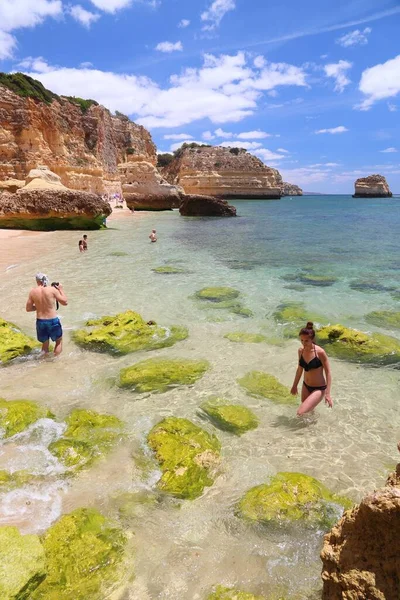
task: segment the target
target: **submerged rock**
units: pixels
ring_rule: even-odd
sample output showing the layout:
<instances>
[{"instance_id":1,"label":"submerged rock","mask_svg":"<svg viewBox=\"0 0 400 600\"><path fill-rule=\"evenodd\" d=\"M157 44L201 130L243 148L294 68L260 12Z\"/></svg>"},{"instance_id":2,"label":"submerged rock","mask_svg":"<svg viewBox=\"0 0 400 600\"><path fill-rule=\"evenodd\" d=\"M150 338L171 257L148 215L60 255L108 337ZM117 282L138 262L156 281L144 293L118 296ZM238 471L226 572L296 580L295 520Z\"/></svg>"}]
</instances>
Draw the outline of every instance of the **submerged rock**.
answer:
<instances>
[{"instance_id":1,"label":"submerged rock","mask_svg":"<svg viewBox=\"0 0 400 600\"><path fill-rule=\"evenodd\" d=\"M361 502L346 513L325 537L321 557L323 564L322 576L323 582L322 600L340 600L344 599L367 600L394 600L400 598L400 482L400 465L396 465L398 470L389 477L386 487L367 495Z\"/></svg>"},{"instance_id":2,"label":"submerged rock","mask_svg":"<svg viewBox=\"0 0 400 600\"><path fill-rule=\"evenodd\" d=\"M78 470L91 464L98 458L109 452L122 436L122 430L124 425L116 416L101 414L93 411L80 409L74 409L66 419L67 427L66 431L60 439L50 444L49 449L67 468L74 470Z\"/></svg>"},{"instance_id":3,"label":"submerged rock","mask_svg":"<svg viewBox=\"0 0 400 600\"><path fill-rule=\"evenodd\" d=\"M223 336L227 339L233 342L244 343L259 343L264 342L268 339L264 335L240 332L235 332L233 333L229 333Z\"/></svg>"},{"instance_id":4,"label":"submerged rock","mask_svg":"<svg viewBox=\"0 0 400 600\"><path fill-rule=\"evenodd\" d=\"M209 288L204 288L196 292L196 297L200 299L212 302L219 303L236 299L240 296L240 292L234 288L226 287L207 287Z\"/></svg>"},{"instance_id":5,"label":"submerged rock","mask_svg":"<svg viewBox=\"0 0 400 600\"><path fill-rule=\"evenodd\" d=\"M156 358L140 362L130 367L125 368L120 371L119 387L124 388L129 388L139 393L148 392L166 392L170 387L180 385L189 385L193 384L204 375L210 366L208 362L204 360L174 359L164 359Z\"/></svg>"},{"instance_id":6,"label":"submerged rock","mask_svg":"<svg viewBox=\"0 0 400 600\"><path fill-rule=\"evenodd\" d=\"M391 292L395 292L397 287L385 285L378 281L368 280L360 280L354 281L350 283L349 287L354 290L368 293Z\"/></svg>"},{"instance_id":7,"label":"submerged rock","mask_svg":"<svg viewBox=\"0 0 400 600\"><path fill-rule=\"evenodd\" d=\"M45 566L45 551L37 535L21 535L19 531L16 527L0 527L0 598L3 600L30 600L31 594L38 586L42 582L46 575Z\"/></svg>"},{"instance_id":8,"label":"submerged rock","mask_svg":"<svg viewBox=\"0 0 400 600\"><path fill-rule=\"evenodd\" d=\"M49 529L43 537L43 544L46 556L46 567L47 575L45 579L28 599L30 600L103 600L107 595L107 589L116 584L122 574L126 538L121 529L117 528L95 509L89 509L81 508L69 514L65 515Z\"/></svg>"},{"instance_id":9,"label":"submerged rock","mask_svg":"<svg viewBox=\"0 0 400 600\"><path fill-rule=\"evenodd\" d=\"M9 491L13 489L21 487L26 484L29 483L35 479L35 476L27 471L15 471L11 472L3 470L0 470L0 492Z\"/></svg>"},{"instance_id":10,"label":"submerged rock","mask_svg":"<svg viewBox=\"0 0 400 600\"><path fill-rule=\"evenodd\" d=\"M34 349L39 347L40 345L36 340L26 335L15 325L0 318L0 364L5 364L17 357L29 355Z\"/></svg>"},{"instance_id":11,"label":"submerged rock","mask_svg":"<svg viewBox=\"0 0 400 600\"><path fill-rule=\"evenodd\" d=\"M46 408L41 406L34 402L27 400L18 400L10 401L0 398L0 438L7 438L23 431L29 426L41 418L52 418L55 416Z\"/></svg>"},{"instance_id":12,"label":"submerged rock","mask_svg":"<svg viewBox=\"0 0 400 600\"><path fill-rule=\"evenodd\" d=\"M153 272L159 274L168 274L166 275L173 274L177 274L186 273L185 269L184 269L170 265L166 265L168 266L162 266L152 269Z\"/></svg>"},{"instance_id":13,"label":"submerged rock","mask_svg":"<svg viewBox=\"0 0 400 600\"><path fill-rule=\"evenodd\" d=\"M221 586L217 586L213 592L208 596L207 600L265 600L262 596L255 595L251 593L245 592L232 588Z\"/></svg>"},{"instance_id":14,"label":"submerged rock","mask_svg":"<svg viewBox=\"0 0 400 600\"><path fill-rule=\"evenodd\" d=\"M251 521L269 524L286 525L296 522L317 526L328 527L337 519L338 505L345 507L351 505L350 500L332 494L322 483L312 477L300 473L282 472L271 478L269 483L254 487L247 491L238 504L238 516Z\"/></svg>"},{"instance_id":15,"label":"submerged rock","mask_svg":"<svg viewBox=\"0 0 400 600\"><path fill-rule=\"evenodd\" d=\"M150 432L148 436L148 443L154 452L163 472L162 476L158 483L160 489L178 498L187 499L194 499L201 495L205 486L212 486L214 472L219 462L220 444L217 438L194 424L190 420L174 417L168 417L156 425Z\"/></svg>"},{"instance_id":16,"label":"submerged rock","mask_svg":"<svg viewBox=\"0 0 400 600\"><path fill-rule=\"evenodd\" d=\"M274 319L278 324L283 325L283 336L289 338L298 337L300 329L306 325L307 321L313 321L314 323L325 324L327 320L322 316L308 312L305 307L305 304L301 302L291 302L284 302L277 307L273 314Z\"/></svg>"},{"instance_id":17,"label":"submerged rock","mask_svg":"<svg viewBox=\"0 0 400 600\"><path fill-rule=\"evenodd\" d=\"M215 426L222 430L231 432L237 435L241 435L250 430L257 428L259 423L258 419L252 411L246 407L241 405L233 405L222 399L217 398L213 398L202 404L201 408Z\"/></svg>"},{"instance_id":18,"label":"submerged rock","mask_svg":"<svg viewBox=\"0 0 400 600\"><path fill-rule=\"evenodd\" d=\"M147 322L138 314L130 310L113 316L106 316L99 319L89 320L86 324L87 328L78 330L73 333L73 339L78 345L91 350L101 352L107 352L122 355L142 350L152 350L171 346L189 336L186 327L173 326L169 329L160 327L153 321Z\"/></svg>"},{"instance_id":19,"label":"submerged rock","mask_svg":"<svg viewBox=\"0 0 400 600\"><path fill-rule=\"evenodd\" d=\"M394 338L379 333L367 334L338 324L324 327L318 331L318 342L327 349L328 355L355 362L376 365L383 365L396 364L400 363L400 341Z\"/></svg>"},{"instance_id":20,"label":"submerged rock","mask_svg":"<svg viewBox=\"0 0 400 600\"><path fill-rule=\"evenodd\" d=\"M193 217L205 216L220 217L229 217L236 216L236 208L228 204L227 200L220 199L210 196L191 194L182 196L182 203L180 204L179 211L182 216Z\"/></svg>"},{"instance_id":21,"label":"submerged rock","mask_svg":"<svg viewBox=\"0 0 400 600\"><path fill-rule=\"evenodd\" d=\"M274 376L263 372L256 371L252 371L236 381L252 396L261 396L279 404L297 404L297 398L290 394L289 389L278 381Z\"/></svg>"},{"instance_id":22,"label":"submerged rock","mask_svg":"<svg viewBox=\"0 0 400 600\"><path fill-rule=\"evenodd\" d=\"M400 311L394 311L389 310L385 311L374 311L368 314L367 314L365 318L367 322L377 326L389 329L391 328L400 329Z\"/></svg>"},{"instance_id":23,"label":"submerged rock","mask_svg":"<svg viewBox=\"0 0 400 600\"><path fill-rule=\"evenodd\" d=\"M376 174L365 177L357 179L355 182L355 192L353 196L355 198L388 198L393 196L390 190L386 180L384 176Z\"/></svg>"},{"instance_id":24,"label":"submerged rock","mask_svg":"<svg viewBox=\"0 0 400 600\"><path fill-rule=\"evenodd\" d=\"M307 285L315 286L320 287L328 287L333 285L337 281L337 277L330 275L320 274L307 271L308 272L300 272L292 274L283 275L281 278L285 281L292 282L298 282Z\"/></svg>"}]
</instances>

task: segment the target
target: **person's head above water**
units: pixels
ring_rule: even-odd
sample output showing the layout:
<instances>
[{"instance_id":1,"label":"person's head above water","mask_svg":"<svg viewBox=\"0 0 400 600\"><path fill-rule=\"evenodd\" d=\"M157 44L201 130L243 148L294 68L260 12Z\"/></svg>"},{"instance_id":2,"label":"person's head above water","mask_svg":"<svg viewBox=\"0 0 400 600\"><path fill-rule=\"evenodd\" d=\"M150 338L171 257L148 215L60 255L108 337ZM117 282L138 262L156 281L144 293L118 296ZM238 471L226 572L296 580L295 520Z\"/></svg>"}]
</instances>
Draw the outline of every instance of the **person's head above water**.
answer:
<instances>
[{"instance_id":1,"label":"person's head above water","mask_svg":"<svg viewBox=\"0 0 400 600\"><path fill-rule=\"evenodd\" d=\"M304 345L302 346L308 345L312 345L313 342L316 334L315 333L314 326L313 322L307 322L307 325L300 330L299 334L301 343Z\"/></svg>"},{"instance_id":2,"label":"person's head above water","mask_svg":"<svg viewBox=\"0 0 400 600\"><path fill-rule=\"evenodd\" d=\"M41 286L46 287L49 285L49 281L48 276L40 272L36 274L35 278L38 285L43 285Z\"/></svg>"},{"instance_id":3,"label":"person's head above water","mask_svg":"<svg viewBox=\"0 0 400 600\"><path fill-rule=\"evenodd\" d=\"M85 240L87 240L87 236L88 237L85 233L83 236L84 241Z\"/></svg>"},{"instance_id":4,"label":"person's head above water","mask_svg":"<svg viewBox=\"0 0 400 600\"><path fill-rule=\"evenodd\" d=\"M154 229L153 228L152 233L156 233L156 230Z\"/></svg>"}]
</instances>

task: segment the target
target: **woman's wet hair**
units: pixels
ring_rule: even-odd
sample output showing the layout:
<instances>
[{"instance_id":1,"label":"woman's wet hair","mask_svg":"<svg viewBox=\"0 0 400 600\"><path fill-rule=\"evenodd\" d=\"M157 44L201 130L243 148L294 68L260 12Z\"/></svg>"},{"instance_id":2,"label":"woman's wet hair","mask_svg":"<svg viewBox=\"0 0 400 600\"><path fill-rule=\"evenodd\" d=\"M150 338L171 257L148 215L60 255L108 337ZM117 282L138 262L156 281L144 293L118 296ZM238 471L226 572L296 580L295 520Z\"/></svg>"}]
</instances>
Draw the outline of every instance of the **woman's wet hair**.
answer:
<instances>
[{"instance_id":1,"label":"woman's wet hair","mask_svg":"<svg viewBox=\"0 0 400 600\"><path fill-rule=\"evenodd\" d=\"M314 339L316 334L314 329L314 325L313 322L307 322L306 326L301 329L299 333L299 336L303 335L307 335L312 339Z\"/></svg>"}]
</instances>

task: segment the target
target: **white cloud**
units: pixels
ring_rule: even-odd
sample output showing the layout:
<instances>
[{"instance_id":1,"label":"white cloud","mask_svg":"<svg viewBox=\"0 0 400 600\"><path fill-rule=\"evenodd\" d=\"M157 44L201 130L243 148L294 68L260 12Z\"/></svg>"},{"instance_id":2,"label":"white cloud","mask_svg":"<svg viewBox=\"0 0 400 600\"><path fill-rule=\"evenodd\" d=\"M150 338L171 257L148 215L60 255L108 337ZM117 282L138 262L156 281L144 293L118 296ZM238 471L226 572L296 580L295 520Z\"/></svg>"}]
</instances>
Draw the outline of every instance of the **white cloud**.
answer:
<instances>
[{"instance_id":1,"label":"white cloud","mask_svg":"<svg viewBox=\"0 0 400 600\"><path fill-rule=\"evenodd\" d=\"M86 61L81 63L80 62L80 67L83 68L89 68L93 67L93 63L89 62L91 61Z\"/></svg>"},{"instance_id":2,"label":"white cloud","mask_svg":"<svg viewBox=\"0 0 400 600\"><path fill-rule=\"evenodd\" d=\"M0 60L11 58L13 54L13 50L14 50L17 44L16 38L8 32L2 31L0 29Z\"/></svg>"},{"instance_id":3,"label":"white cloud","mask_svg":"<svg viewBox=\"0 0 400 600\"><path fill-rule=\"evenodd\" d=\"M217 144L222 147L234 147L243 148L247 150L253 150L258 149L262 147L262 144L257 142L245 142L241 141L236 142L236 140L228 142L222 142L221 144Z\"/></svg>"},{"instance_id":4,"label":"white cloud","mask_svg":"<svg viewBox=\"0 0 400 600\"><path fill-rule=\"evenodd\" d=\"M306 78L306 74L302 68L286 63L266 63L266 64L261 71L259 77L256 81L254 87L259 90L271 90L277 86L288 85L302 86L307 87Z\"/></svg>"},{"instance_id":5,"label":"white cloud","mask_svg":"<svg viewBox=\"0 0 400 600\"><path fill-rule=\"evenodd\" d=\"M170 53L176 51L181 51L183 50L183 46L181 41L174 43L166 41L158 44L155 48L157 50L166 53Z\"/></svg>"},{"instance_id":6,"label":"white cloud","mask_svg":"<svg viewBox=\"0 0 400 600\"><path fill-rule=\"evenodd\" d=\"M224 131L220 128L219 127L216 131L215 129L215 136L222 138L228 139L232 138L234 134L230 132L226 132Z\"/></svg>"},{"instance_id":7,"label":"white cloud","mask_svg":"<svg viewBox=\"0 0 400 600\"><path fill-rule=\"evenodd\" d=\"M215 139L215 137L212 133L211 131L204 131L202 135L203 140L210 141L214 139Z\"/></svg>"},{"instance_id":8,"label":"white cloud","mask_svg":"<svg viewBox=\"0 0 400 600\"><path fill-rule=\"evenodd\" d=\"M357 45L364 45L368 43L368 36L372 30L371 28L367 27L362 31L357 29L344 35L337 39L336 38L336 43L344 47L349 47Z\"/></svg>"},{"instance_id":9,"label":"white cloud","mask_svg":"<svg viewBox=\"0 0 400 600\"><path fill-rule=\"evenodd\" d=\"M281 148L278 148L277 151L281 153L288 154L289 154L289 151L285 149Z\"/></svg>"},{"instance_id":10,"label":"white cloud","mask_svg":"<svg viewBox=\"0 0 400 600\"><path fill-rule=\"evenodd\" d=\"M385 149L380 151L382 153L396 153L399 151L394 147L389 147Z\"/></svg>"},{"instance_id":11,"label":"white cloud","mask_svg":"<svg viewBox=\"0 0 400 600\"><path fill-rule=\"evenodd\" d=\"M274 98L278 96L279 95L277 91L276 90L272 90L267 92L267 95Z\"/></svg>"},{"instance_id":12,"label":"white cloud","mask_svg":"<svg viewBox=\"0 0 400 600\"><path fill-rule=\"evenodd\" d=\"M340 166L339 163L332 162L328 162L324 164L324 166L332 168L335 167Z\"/></svg>"},{"instance_id":13,"label":"white cloud","mask_svg":"<svg viewBox=\"0 0 400 600\"><path fill-rule=\"evenodd\" d=\"M347 85L352 81L347 77L346 72L352 67L352 63L343 60L339 60L339 62L325 65L324 70L327 77L332 77L335 81L335 91L342 92Z\"/></svg>"},{"instance_id":14,"label":"white cloud","mask_svg":"<svg viewBox=\"0 0 400 600\"><path fill-rule=\"evenodd\" d=\"M85 9L80 5L74 5L69 8L69 11L72 17L79 22L85 27L90 28L91 24L96 21L100 18L100 14L90 12Z\"/></svg>"},{"instance_id":15,"label":"white cloud","mask_svg":"<svg viewBox=\"0 0 400 600\"><path fill-rule=\"evenodd\" d=\"M186 19L183 19L179 22L178 27L181 28L185 28L189 26L190 24L190 20Z\"/></svg>"},{"instance_id":16,"label":"white cloud","mask_svg":"<svg viewBox=\"0 0 400 600\"><path fill-rule=\"evenodd\" d=\"M126 8L132 4L132 0L91 0L92 4L97 8L106 12L113 13L117 12L119 10Z\"/></svg>"},{"instance_id":17,"label":"white cloud","mask_svg":"<svg viewBox=\"0 0 400 600\"><path fill-rule=\"evenodd\" d=\"M234 10L236 7L235 0L214 0L208 9L201 14L201 20L207 23L203 26L203 30L207 31L211 31L215 29L219 26L221 21L227 12Z\"/></svg>"},{"instance_id":18,"label":"white cloud","mask_svg":"<svg viewBox=\"0 0 400 600\"><path fill-rule=\"evenodd\" d=\"M346 127L342 126L337 126L339 127L332 128L322 129L315 131L315 134L323 134L327 133L332 134L338 134L343 133L348 131L348 129Z\"/></svg>"},{"instance_id":19,"label":"white cloud","mask_svg":"<svg viewBox=\"0 0 400 600\"><path fill-rule=\"evenodd\" d=\"M375 102L384 99L395 97L400 91L400 53L398 56L385 62L385 63L376 65L363 71L358 89L367 97L361 104L355 107L361 110L369 110Z\"/></svg>"},{"instance_id":20,"label":"white cloud","mask_svg":"<svg viewBox=\"0 0 400 600\"><path fill-rule=\"evenodd\" d=\"M388 103L388 110L391 112L395 112L397 111L397 107L396 105L392 103Z\"/></svg>"},{"instance_id":21,"label":"white cloud","mask_svg":"<svg viewBox=\"0 0 400 600\"><path fill-rule=\"evenodd\" d=\"M171 134L165 135L163 136L165 140L184 140L186 141L194 138L192 136L188 134L183 133L179 134Z\"/></svg>"},{"instance_id":22,"label":"white cloud","mask_svg":"<svg viewBox=\"0 0 400 600\"><path fill-rule=\"evenodd\" d=\"M286 158L284 155L277 153L273 152L266 148L260 148L253 153L263 160L263 162L267 162L273 160L280 160Z\"/></svg>"},{"instance_id":23,"label":"white cloud","mask_svg":"<svg viewBox=\"0 0 400 600\"><path fill-rule=\"evenodd\" d=\"M264 56L260 55L254 59L253 63L256 68L262 68L265 66L266 62Z\"/></svg>"},{"instance_id":24,"label":"white cloud","mask_svg":"<svg viewBox=\"0 0 400 600\"><path fill-rule=\"evenodd\" d=\"M31 69L39 73L43 73L50 72L52 69L47 63L43 57L29 57L24 58L21 62L19 62L17 66L22 69Z\"/></svg>"},{"instance_id":25,"label":"white cloud","mask_svg":"<svg viewBox=\"0 0 400 600\"><path fill-rule=\"evenodd\" d=\"M254 130L256 131L243 132L236 135L238 139L248 140L253 139L264 139L272 136L271 134L258 130Z\"/></svg>"}]
</instances>

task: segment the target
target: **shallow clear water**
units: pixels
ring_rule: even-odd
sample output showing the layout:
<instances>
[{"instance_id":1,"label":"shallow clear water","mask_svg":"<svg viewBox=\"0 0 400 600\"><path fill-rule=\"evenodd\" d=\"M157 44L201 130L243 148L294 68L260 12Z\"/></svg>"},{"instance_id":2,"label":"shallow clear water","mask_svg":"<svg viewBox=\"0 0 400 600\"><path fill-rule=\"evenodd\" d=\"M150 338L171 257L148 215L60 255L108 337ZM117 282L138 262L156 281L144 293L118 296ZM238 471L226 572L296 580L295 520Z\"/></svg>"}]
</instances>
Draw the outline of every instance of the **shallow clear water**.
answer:
<instances>
[{"instance_id":1,"label":"shallow clear water","mask_svg":"<svg viewBox=\"0 0 400 600\"><path fill-rule=\"evenodd\" d=\"M151 427L166 415L187 417L210 431L216 431L199 417L198 405L213 393L248 406L260 417L260 427L240 438L218 431L223 458L219 477L198 501L179 503L166 499L160 503L139 505L136 513L124 518L124 526L134 530L136 580L128 586L127 598L138 600L203 600L214 583L234 584L265 596L287 590L298 598L311 598L311 591L320 589L320 550L324 532L272 531L247 527L234 516L234 505L243 492L279 471L299 471L317 477L332 490L355 499L384 482L388 470L395 464L400 422L398 406L400 371L390 368L372 369L332 359L334 410L319 405L314 416L298 422L295 409L248 397L235 380L253 368L271 373L290 386L296 369L297 341L283 341L271 315L279 303L288 300L303 301L309 309L337 322L367 331L379 330L365 322L364 315L373 310L398 308L395 291L400 289L400 200L362 200L333 196L237 202L238 219L184 219L177 212L128 216L110 221L111 230L89 233L89 252L81 256L78 251L79 232L59 232L9 241L9 252L1 257L2 278L0 282L1 316L16 323L34 335L34 316L24 312L26 297L38 269L64 284L70 305L60 310L66 335L62 359L20 361L0 371L2 396L8 399L28 398L44 404L63 419L74 406L115 414L126 422L130 440L104 460L67 483L62 480L62 468L47 451L48 444L63 432L59 429L30 431L0 448L0 468L30 468L34 452L36 473L48 479L0 497L0 524L18 524L23 532L43 531L59 514L81 506L95 506L109 516L116 516L115 498L120 492L153 490L159 474L154 462L143 472L135 456L150 456L144 440ZM118 358L79 350L69 339L71 329L81 326L88 317L120 312L130 308L163 325L182 324L189 328L190 338L170 348ZM206 358L213 367L194 387L175 388L164 394L134 394L114 388L112 381L120 368L152 356ZM191 297L197 289L213 285L229 285L241 291L244 303L255 315L248 319L219 310L204 310ZM304 286L302 292L290 289L291 282L281 278L304 270L339 278L331 287ZM261 332L269 338L269 344L235 344L223 338L225 332ZM158 275L150 269L167 264L177 265L188 272L175 275ZM373 290L352 290L354 282L375 285ZM159 243L151 244L147 238L152 228L157 228ZM399 338L399 331L383 331ZM126 252L127 256L111 256L115 252Z\"/></svg>"}]
</instances>

